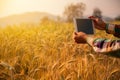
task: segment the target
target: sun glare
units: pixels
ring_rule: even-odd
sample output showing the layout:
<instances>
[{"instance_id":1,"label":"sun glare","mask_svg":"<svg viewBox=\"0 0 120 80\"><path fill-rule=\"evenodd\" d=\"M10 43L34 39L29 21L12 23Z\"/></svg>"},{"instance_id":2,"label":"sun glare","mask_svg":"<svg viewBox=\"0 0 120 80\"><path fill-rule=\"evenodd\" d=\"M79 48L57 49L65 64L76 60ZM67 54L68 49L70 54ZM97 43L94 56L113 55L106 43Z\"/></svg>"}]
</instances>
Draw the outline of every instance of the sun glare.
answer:
<instances>
[{"instance_id":1,"label":"sun glare","mask_svg":"<svg viewBox=\"0 0 120 80\"><path fill-rule=\"evenodd\" d=\"M55 10L55 7L53 6L54 2L55 1L51 2L46 0L42 1L44 0L14 0L8 1L10 0L6 0L2 2L6 3L8 4L1 6L4 7L3 13L6 15L9 14L17 14L27 12L37 11L41 11L50 12L48 11L54 12L52 11L54 7Z\"/></svg>"},{"instance_id":2,"label":"sun glare","mask_svg":"<svg viewBox=\"0 0 120 80\"><path fill-rule=\"evenodd\" d=\"M20 14L26 12L33 12L35 11L46 12L57 15L62 15L63 12L65 7L66 6L70 3L76 2L80 2L78 1L85 3L87 7L86 10L85 15L91 15L88 13L92 13L92 11L96 6L100 8L105 15L110 15L110 16L114 15L118 15L120 13L118 7L119 9L119 3L120 1L115 2L115 0L100 0L98 1L94 0L88 1L90 0L0 0L0 17L2 17L14 14ZM102 6L100 5L98 4L102 4Z\"/></svg>"},{"instance_id":3,"label":"sun glare","mask_svg":"<svg viewBox=\"0 0 120 80\"><path fill-rule=\"evenodd\" d=\"M31 3L32 0L13 0L13 2L11 4L11 8L18 11L18 12L25 11L26 7L27 9Z\"/></svg>"}]
</instances>

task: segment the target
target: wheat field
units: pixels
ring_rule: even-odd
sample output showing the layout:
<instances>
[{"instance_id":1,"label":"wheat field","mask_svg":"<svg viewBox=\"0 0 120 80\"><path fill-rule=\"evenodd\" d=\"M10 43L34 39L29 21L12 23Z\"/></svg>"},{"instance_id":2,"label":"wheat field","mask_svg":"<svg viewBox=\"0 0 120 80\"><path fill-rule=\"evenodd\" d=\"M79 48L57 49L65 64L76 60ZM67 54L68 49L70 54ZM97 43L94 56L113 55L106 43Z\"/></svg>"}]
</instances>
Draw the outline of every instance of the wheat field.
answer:
<instances>
[{"instance_id":1,"label":"wheat field","mask_svg":"<svg viewBox=\"0 0 120 80\"><path fill-rule=\"evenodd\" d=\"M109 56L103 54L95 53L91 47L87 44L78 44L74 43L72 36L73 36L74 29L74 25L71 23L67 23L51 21L45 21L37 25L26 25L24 24L11 26L1 27L0 30L0 80L119 80L120 78L120 59L115 57ZM103 31L96 31L96 37L101 37L113 39L115 38L111 35L107 34Z\"/></svg>"}]
</instances>

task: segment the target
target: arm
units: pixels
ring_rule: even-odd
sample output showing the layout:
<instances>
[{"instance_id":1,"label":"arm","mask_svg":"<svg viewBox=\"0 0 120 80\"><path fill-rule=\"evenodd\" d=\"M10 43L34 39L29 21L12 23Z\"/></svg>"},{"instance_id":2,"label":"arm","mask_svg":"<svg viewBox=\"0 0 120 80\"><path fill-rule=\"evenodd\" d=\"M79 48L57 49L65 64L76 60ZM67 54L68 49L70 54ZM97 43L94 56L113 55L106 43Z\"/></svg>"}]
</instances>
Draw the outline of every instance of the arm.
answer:
<instances>
[{"instance_id":1,"label":"arm","mask_svg":"<svg viewBox=\"0 0 120 80\"><path fill-rule=\"evenodd\" d=\"M112 34L116 37L119 37L120 39L120 25L112 24L108 24L106 23L102 20L93 16L90 16L92 17L88 17L93 20L95 28L101 30L105 30L107 33Z\"/></svg>"},{"instance_id":2,"label":"arm","mask_svg":"<svg viewBox=\"0 0 120 80\"><path fill-rule=\"evenodd\" d=\"M95 39L90 37L86 37L88 38L86 39L88 44L92 46L95 52L106 52L115 51L120 49L120 40L112 40L100 38Z\"/></svg>"},{"instance_id":3,"label":"arm","mask_svg":"<svg viewBox=\"0 0 120 80\"><path fill-rule=\"evenodd\" d=\"M110 24L106 24L106 29L105 29L108 34L113 34L115 36L120 38L120 25Z\"/></svg>"},{"instance_id":4,"label":"arm","mask_svg":"<svg viewBox=\"0 0 120 80\"><path fill-rule=\"evenodd\" d=\"M113 51L118 50L120 49L120 40L112 40L100 38L96 38L89 36L86 34L82 32L75 32L74 35L74 41L79 44L83 44L87 43L93 48L95 52L109 52Z\"/></svg>"}]
</instances>

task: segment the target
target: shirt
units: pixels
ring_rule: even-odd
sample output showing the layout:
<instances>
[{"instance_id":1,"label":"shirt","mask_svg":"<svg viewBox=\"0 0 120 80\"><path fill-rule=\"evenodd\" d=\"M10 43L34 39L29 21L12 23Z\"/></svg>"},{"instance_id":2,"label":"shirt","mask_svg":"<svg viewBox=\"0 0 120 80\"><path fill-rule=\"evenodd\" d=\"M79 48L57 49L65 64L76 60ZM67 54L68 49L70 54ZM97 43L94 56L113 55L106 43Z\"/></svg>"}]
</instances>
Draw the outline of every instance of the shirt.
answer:
<instances>
[{"instance_id":1,"label":"shirt","mask_svg":"<svg viewBox=\"0 0 120 80\"><path fill-rule=\"evenodd\" d=\"M91 37L87 37L87 43L91 45L93 48L95 52L109 52L113 51L118 50L120 49L120 40L113 40L101 38L97 38L95 39ZM120 37L120 25L116 25L110 24L107 26L107 28L106 32L110 34L112 34L117 37Z\"/></svg>"}]
</instances>

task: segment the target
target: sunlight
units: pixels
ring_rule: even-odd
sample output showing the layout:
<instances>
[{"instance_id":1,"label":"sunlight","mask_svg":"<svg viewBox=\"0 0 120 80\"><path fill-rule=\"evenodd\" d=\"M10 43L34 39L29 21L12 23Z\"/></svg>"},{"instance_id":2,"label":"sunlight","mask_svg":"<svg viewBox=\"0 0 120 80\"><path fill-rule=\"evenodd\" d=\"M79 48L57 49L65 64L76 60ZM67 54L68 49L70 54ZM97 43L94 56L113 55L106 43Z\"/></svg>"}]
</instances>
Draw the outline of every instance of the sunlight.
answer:
<instances>
[{"instance_id":1,"label":"sunlight","mask_svg":"<svg viewBox=\"0 0 120 80\"><path fill-rule=\"evenodd\" d=\"M85 3L87 8L86 7L85 15L89 15L93 13L92 12L95 7L99 7L102 11L104 15L107 15L112 16L120 14L119 8L120 6L119 4L120 2L119 0L89 0L91 1L87 0L0 0L0 17L2 17L14 14L20 14L26 12L32 12L37 11L42 12L46 12L57 15L62 15L63 12L65 7L66 6L70 3L82 2ZM102 3L102 7L101 5Z\"/></svg>"},{"instance_id":2,"label":"sunlight","mask_svg":"<svg viewBox=\"0 0 120 80\"><path fill-rule=\"evenodd\" d=\"M19 12L23 11L24 12L27 8L31 7L30 6L33 2L33 0L13 0L10 6L12 10L13 8L15 12L16 11Z\"/></svg>"},{"instance_id":3,"label":"sunlight","mask_svg":"<svg viewBox=\"0 0 120 80\"><path fill-rule=\"evenodd\" d=\"M18 14L26 12L38 11L47 12L54 12L53 9L56 10L58 10L56 12L59 10L57 9L52 5L58 6L54 3L54 0L51 1L53 2L51 2L47 0L42 1L44 0L14 0L8 1L10 0L6 0L2 2L6 3L1 7L3 9L2 13L5 13L2 15L14 14Z\"/></svg>"},{"instance_id":4,"label":"sunlight","mask_svg":"<svg viewBox=\"0 0 120 80\"><path fill-rule=\"evenodd\" d=\"M26 11L30 3L31 4L33 3L31 1L33 0L2 0L0 4L1 16L4 16L12 14L18 14Z\"/></svg>"}]
</instances>

